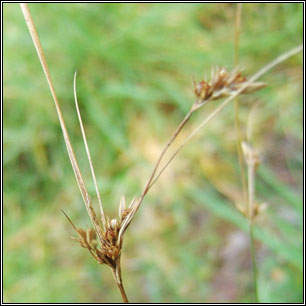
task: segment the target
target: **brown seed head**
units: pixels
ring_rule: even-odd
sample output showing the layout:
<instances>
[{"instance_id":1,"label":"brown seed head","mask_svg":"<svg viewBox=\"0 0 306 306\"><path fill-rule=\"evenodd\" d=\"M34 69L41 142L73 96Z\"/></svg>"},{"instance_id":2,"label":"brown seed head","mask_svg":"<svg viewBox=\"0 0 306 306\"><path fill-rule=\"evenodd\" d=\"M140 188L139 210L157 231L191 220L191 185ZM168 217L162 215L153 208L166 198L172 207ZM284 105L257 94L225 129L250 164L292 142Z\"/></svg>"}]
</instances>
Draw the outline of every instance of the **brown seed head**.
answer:
<instances>
[{"instance_id":1,"label":"brown seed head","mask_svg":"<svg viewBox=\"0 0 306 306\"><path fill-rule=\"evenodd\" d=\"M136 211L137 205L139 203L137 198L134 198L127 209L125 205L125 200L123 196L119 206L119 219L114 219L106 218L106 222L105 231L102 231L101 227L99 227L100 233L99 237L100 245L98 245L96 238L97 238L97 234L95 229L91 228L85 230L81 228L76 228L68 216L64 213L67 218L77 233L79 238L72 238L77 241L78 241L83 248L87 248L93 257L101 264L106 264L113 268L116 266L117 259L119 258L121 251L123 236L124 233L131 221Z\"/></svg>"},{"instance_id":2,"label":"brown seed head","mask_svg":"<svg viewBox=\"0 0 306 306\"><path fill-rule=\"evenodd\" d=\"M202 105L206 102L219 99L225 97L229 96L233 94L241 88L247 81L246 77L242 76L242 74L237 69L229 73L225 68L217 68L212 71L211 76L211 80L207 81L203 80L198 83L194 82L194 92L197 98L196 105ZM246 87L243 91L243 93L249 93L259 89L265 86L265 84L261 82L253 82Z\"/></svg>"}]
</instances>

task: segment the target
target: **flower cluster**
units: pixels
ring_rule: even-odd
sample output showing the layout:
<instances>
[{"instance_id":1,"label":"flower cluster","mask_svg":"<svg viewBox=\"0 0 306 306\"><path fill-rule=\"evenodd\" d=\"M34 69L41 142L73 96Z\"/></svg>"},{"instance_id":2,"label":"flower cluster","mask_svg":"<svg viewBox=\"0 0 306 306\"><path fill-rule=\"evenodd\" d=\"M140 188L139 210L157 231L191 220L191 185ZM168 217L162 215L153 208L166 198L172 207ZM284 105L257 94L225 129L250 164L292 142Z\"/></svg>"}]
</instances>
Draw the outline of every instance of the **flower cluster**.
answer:
<instances>
[{"instance_id":1,"label":"flower cluster","mask_svg":"<svg viewBox=\"0 0 306 306\"><path fill-rule=\"evenodd\" d=\"M231 72L227 72L226 68L221 68L217 67L216 69L212 70L211 75L211 80L207 81L203 80L197 83L194 80L194 92L197 98L196 105L202 105L209 101L215 100L233 95L236 92L246 85L247 81L246 77L242 76L241 72L236 69ZM261 82L252 82L246 86L242 93L249 93L257 90L265 86L265 83Z\"/></svg>"},{"instance_id":2,"label":"flower cluster","mask_svg":"<svg viewBox=\"0 0 306 306\"><path fill-rule=\"evenodd\" d=\"M123 237L124 233L131 221L138 208L139 198L134 198L130 204L128 208L126 208L125 199L126 198L122 197L119 207L119 219L111 219L107 218L104 231L101 231L99 237L100 243L98 243L97 238L97 233L95 229L91 228L85 230L82 228L76 228L68 216L64 213L68 220L72 225L78 235L78 238L72 237L72 238L80 243L81 247L87 248L93 257L101 264L106 264L112 268L116 268L117 260L120 259Z\"/></svg>"}]
</instances>

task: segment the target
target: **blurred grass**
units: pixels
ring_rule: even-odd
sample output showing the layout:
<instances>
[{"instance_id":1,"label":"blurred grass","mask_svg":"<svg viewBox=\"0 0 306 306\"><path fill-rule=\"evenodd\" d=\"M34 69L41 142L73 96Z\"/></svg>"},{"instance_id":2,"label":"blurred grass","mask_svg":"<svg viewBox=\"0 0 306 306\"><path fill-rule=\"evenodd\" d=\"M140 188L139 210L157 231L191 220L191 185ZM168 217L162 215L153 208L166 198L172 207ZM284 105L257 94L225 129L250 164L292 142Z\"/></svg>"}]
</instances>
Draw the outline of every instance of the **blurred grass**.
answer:
<instances>
[{"instance_id":1,"label":"blurred grass","mask_svg":"<svg viewBox=\"0 0 306 306\"><path fill-rule=\"evenodd\" d=\"M140 192L162 147L193 101L191 75L199 79L217 65L232 67L233 55L235 4L28 4L37 26L67 125L90 191L94 194L73 101L72 87L73 73L77 68L79 102L103 199L108 212L115 215L122 193L129 198ZM73 232L60 212L63 208L79 226L89 224L68 158L52 100L18 4L4 2L4 134L4 301L16 303L95 302L121 302L108 268L99 266L69 238ZM252 290L245 221L232 205L242 200L236 151L233 107L229 106L182 152L153 189L126 235L123 256L123 276L130 300L137 302L251 302ZM259 291L262 302L303 302L302 224L302 113L302 56L298 55L280 65L264 77L268 87L254 95L241 98L240 114L244 128L252 106L257 102L253 141L262 152L264 160L257 177L257 199L268 204L267 213L257 228L260 282ZM243 4L240 44L240 62L248 75L279 54L301 43L303 31L303 6L295 3ZM186 129L186 133L213 108L213 104L204 109ZM228 254L235 244L236 236L241 246L234 257Z\"/></svg>"}]
</instances>

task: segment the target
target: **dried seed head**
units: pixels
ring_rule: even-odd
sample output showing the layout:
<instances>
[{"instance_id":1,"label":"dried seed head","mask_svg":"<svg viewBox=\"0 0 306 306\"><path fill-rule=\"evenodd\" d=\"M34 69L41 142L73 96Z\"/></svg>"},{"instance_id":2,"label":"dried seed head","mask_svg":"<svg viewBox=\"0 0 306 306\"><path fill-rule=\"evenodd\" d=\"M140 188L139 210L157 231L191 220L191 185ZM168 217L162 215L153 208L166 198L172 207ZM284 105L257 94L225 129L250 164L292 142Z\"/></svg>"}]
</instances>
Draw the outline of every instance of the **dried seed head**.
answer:
<instances>
[{"instance_id":1,"label":"dried seed head","mask_svg":"<svg viewBox=\"0 0 306 306\"><path fill-rule=\"evenodd\" d=\"M107 229L104 235L105 240L111 244L115 244L114 243L116 240L116 235L115 231L111 229Z\"/></svg>"},{"instance_id":2,"label":"dried seed head","mask_svg":"<svg viewBox=\"0 0 306 306\"><path fill-rule=\"evenodd\" d=\"M101 264L106 264L113 268L116 266L117 260L119 258L121 251L123 236L124 233L131 221L138 208L139 198L134 198L127 209L125 203L125 199L126 198L122 197L119 206L119 219L111 219L107 216L106 221L105 231L100 231L101 238L99 237L100 244L98 247L96 229L92 229L92 228L85 230L81 228L77 229L65 213L67 218L72 225L75 230L78 234L78 238L72 238L77 241L78 241L83 248L87 248L93 257Z\"/></svg>"},{"instance_id":3,"label":"dried seed head","mask_svg":"<svg viewBox=\"0 0 306 306\"><path fill-rule=\"evenodd\" d=\"M80 228L76 230L78 234L79 238L72 237L72 238L80 243L81 247L86 248L90 250L95 250L97 246L96 233L94 229L92 228L85 230L81 228Z\"/></svg>"},{"instance_id":4,"label":"dried seed head","mask_svg":"<svg viewBox=\"0 0 306 306\"><path fill-rule=\"evenodd\" d=\"M229 73L225 68L218 68L211 70L211 80L207 81L203 80L198 83L194 82L194 92L197 98L195 105L198 107L209 101L215 100L232 95L244 86L247 81L246 77L242 76L241 72L236 69ZM248 85L241 93L249 93L259 89L265 86L265 84L261 82L253 82Z\"/></svg>"}]
</instances>

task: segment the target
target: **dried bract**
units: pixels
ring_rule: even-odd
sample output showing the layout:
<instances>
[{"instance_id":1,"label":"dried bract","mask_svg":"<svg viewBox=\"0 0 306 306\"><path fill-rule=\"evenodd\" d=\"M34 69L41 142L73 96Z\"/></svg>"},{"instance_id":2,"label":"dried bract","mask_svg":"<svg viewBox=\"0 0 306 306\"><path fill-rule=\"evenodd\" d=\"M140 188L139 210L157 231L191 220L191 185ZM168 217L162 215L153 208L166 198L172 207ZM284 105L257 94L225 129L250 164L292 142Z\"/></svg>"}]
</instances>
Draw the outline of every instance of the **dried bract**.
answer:
<instances>
[{"instance_id":1,"label":"dried bract","mask_svg":"<svg viewBox=\"0 0 306 306\"><path fill-rule=\"evenodd\" d=\"M245 142L242 142L241 146L244 157L247 164L248 165L254 167L255 169L256 170L258 166L259 166L261 162L261 158L258 152L252 147L250 143L243 141Z\"/></svg>"}]
</instances>

